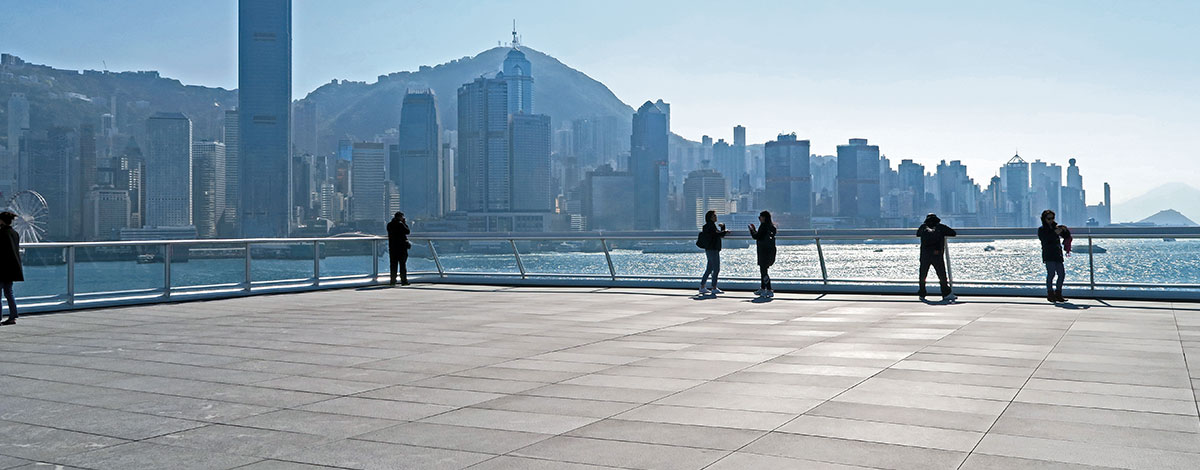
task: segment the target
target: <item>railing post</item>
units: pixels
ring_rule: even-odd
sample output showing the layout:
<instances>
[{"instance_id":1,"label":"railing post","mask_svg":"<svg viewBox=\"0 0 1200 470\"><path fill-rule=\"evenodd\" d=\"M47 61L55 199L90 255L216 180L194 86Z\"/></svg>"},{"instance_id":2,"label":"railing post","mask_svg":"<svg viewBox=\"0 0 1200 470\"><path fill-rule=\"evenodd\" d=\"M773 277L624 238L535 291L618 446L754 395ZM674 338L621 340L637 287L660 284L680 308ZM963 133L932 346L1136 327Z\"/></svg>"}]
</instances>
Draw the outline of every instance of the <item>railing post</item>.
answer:
<instances>
[{"instance_id":1,"label":"railing post","mask_svg":"<svg viewBox=\"0 0 1200 470\"><path fill-rule=\"evenodd\" d=\"M245 242L244 247L245 248L244 253L245 257L244 262L244 281L243 290L247 292L251 291L252 279L252 270L251 266L252 264L251 245L249 242Z\"/></svg>"},{"instance_id":2,"label":"railing post","mask_svg":"<svg viewBox=\"0 0 1200 470\"><path fill-rule=\"evenodd\" d=\"M379 239L372 239L371 244L372 270L371 278L373 282L377 283L379 279Z\"/></svg>"},{"instance_id":3,"label":"railing post","mask_svg":"<svg viewBox=\"0 0 1200 470\"><path fill-rule=\"evenodd\" d=\"M944 257L945 261L947 278L947 282L948 286L953 287L953 279L951 267L950 255L949 248L949 244L948 240L944 240Z\"/></svg>"},{"instance_id":4,"label":"railing post","mask_svg":"<svg viewBox=\"0 0 1200 470\"><path fill-rule=\"evenodd\" d=\"M821 243L819 237L814 237L818 254L820 268L821 270L822 280L824 285L828 285L828 278L826 264Z\"/></svg>"},{"instance_id":5,"label":"railing post","mask_svg":"<svg viewBox=\"0 0 1200 470\"><path fill-rule=\"evenodd\" d=\"M313 259L313 286L315 287L320 285L320 245L318 241L313 241L313 248L314 252Z\"/></svg>"},{"instance_id":6,"label":"railing post","mask_svg":"<svg viewBox=\"0 0 1200 470\"><path fill-rule=\"evenodd\" d=\"M1089 283L1091 292L1095 290L1095 273L1094 269L1093 246L1093 240L1090 234L1088 237L1088 243L1089 271L1090 279Z\"/></svg>"},{"instance_id":7,"label":"railing post","mask_svg":"<svg viewBox=\"0 0 1200 470\"><path fill-rule=\"evenodd\" d=\"M616 274L614 265L611 256L609 248L607 244L606 239L601 238L600 242L601 241L610 274L610 279L615 282L616 278Z\"/></svg>"},{"instance_id":8,"label":"railing post","mask_svg":"<svg viewBox=\"0 0 1200 470\"><path fill-rule=\"evenodd\" d=\"M440 262L440 259L434 246L432 239L427 239L427 243L431 252L432 256L440 278L444 278L445 276L444 270Z\"/></svg>"},{"instance_id":9,"label":"railing post","mask_svg":"<svg viewBox=\"0 0 1200 470\"><path fill-rule=\"evenodd\" d=\"M522 279L526 279L526 271L524 267L518 250L513 239L509 239L510 244L512 248L516 261Z\"/></svg>"},{"instance_id":10,"label":"railing post","mask_svg":"<svg viewBox=\"0 0 1200 470\"><path fill-rule=\"evenodd\" d=\"M68 305L74 305L75 289L75 264L76 246L69 246L66 252L67 282L65 303Z\"/></svg>"},{"instance_id":11,"label":"railing post","mask_svg":"<svg viewBox=\"0 0 1200 470\"><path fill-rule=\"evenodd\" d=\"M172 284L171 275L172 249L172 245L168 244L163 244L164 260L164 292L163 297L169 299L170 297Z\"/></svg>"}]
</instances>

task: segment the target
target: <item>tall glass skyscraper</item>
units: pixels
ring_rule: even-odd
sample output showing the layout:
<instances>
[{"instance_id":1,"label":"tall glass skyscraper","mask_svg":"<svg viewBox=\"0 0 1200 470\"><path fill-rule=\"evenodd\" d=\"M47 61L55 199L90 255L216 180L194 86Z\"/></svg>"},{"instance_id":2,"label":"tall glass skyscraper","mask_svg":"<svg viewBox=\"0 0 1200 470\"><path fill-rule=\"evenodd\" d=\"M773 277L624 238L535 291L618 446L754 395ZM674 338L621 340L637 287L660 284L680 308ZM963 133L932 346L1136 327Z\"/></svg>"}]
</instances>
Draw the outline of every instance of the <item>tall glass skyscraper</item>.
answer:
<instances>
[{"instance_id":1,"label":"tall glass skyscraper","mask_svg":"<svg viewBox=\"0 0 1200 470\"><path fill-rule=\"evenodd\" d=\"M172 227L191 226L193 212L192 173L193 167L192 124L189 118L180 113L156 113L147 120L146 173L146 184L147 212L144 225L148 227Z\"/></svg>"},{"instance_id":2,"label":"tall glass skyscraper","mask_svg":"<svg viewBox=\"0 0 1200 470\"><path fill-rule=\"evenodd\" d=\"M526 114L532 114L532 93L533 81L530 62L523 53L515 47L508 53L503 64L503 77L509 85L508 94L508 114L516 114L522 112Z\"/></svg>"},{"instance_id":3,"label":"tall glass skyscraper","mask_svg":"<svg viewBox=\"0 0 1200 470\"><path fill-rule=\"evenodd\" d=\"M291 89L291 0L239 0L238 74L239 78L239 140L241 233L245 237L282 237L288 234L290 209L289 172Z\"/></svg>"},{"instance_id":4,"label":"tall glass skyscraper","mask_svg":"<svg viewBox=\"0 0 1200 470\"><path fill-rule=\"evenodd\" d=\"M633 116L632 123L631 148L629 167L634 178L634 228L638 230L655 230L663 228L666 221L668 190L668 129L666 115L653 103L647 100Z\"/></svg>"},{"instance_id":5,"label":"tall glass skyscraper","mask_svg":"<svg viewBox=\"0 0 1200 470\"><path fill-rule=\"evenodd\" d=\"M533 115L518 113L509 116L509 135L512 178L512 211L549 211L553 209L550 168L550 117L546 115Z\"/></svg>"},{"instance_id":6,"label":"tall glass skyscraper","mask_svg":"<svg viewBox=\"0 0 1200 470\"><path fill-rule=\"evenodd\" d=\"M479 78L458 88L458 152L456 156L456 187L458 200L457 209L461 211L506 211L511 209L511 173L508 136L508 95L509 85L501 73L497 78Z\"/></svg>"},{"instance_id":7,"label":"tall glass skyscraper","mask_svg":"<svg viewBox=\"0 0 1200 470\"><path fill-rule=\"evenodd\" d=\"M442 170L441 135L436 96L431 90L407 93L403 101L398 136L398 151L390 165L390 178L399 191L401 209L409 218L428 217L440 217L444 212L442 201Z\"/></svg>"},{"instance_id":8,"label":"tall glass skyscraper","mask_svg":"<svg viewBox=\"0 0 1200 470\"><path fill-rule=\"evenodd\" d=\"M806 140L797 140L795 133L779 135L776 141L766 142L765 147L765 184L766 206L768 210L775 212L776 220L787 220L792 228L807 228L810 223L812 211L812 180L810 168L810 142Z\"/></svg>"},{"instance_id":9,"label":"tall glass skyscraper","mask_svg":"<svg viewBox=\"0 0 1200 470\"><path fill-rule=\"evenodd\" d=\"M849 145L837 145L837 215L846 219L847 223L857 227L869 227L878 225L881 212L880 179L880 155L879 146L869 145L867 139L849 139Z\"/></svg>"}]
</instances>

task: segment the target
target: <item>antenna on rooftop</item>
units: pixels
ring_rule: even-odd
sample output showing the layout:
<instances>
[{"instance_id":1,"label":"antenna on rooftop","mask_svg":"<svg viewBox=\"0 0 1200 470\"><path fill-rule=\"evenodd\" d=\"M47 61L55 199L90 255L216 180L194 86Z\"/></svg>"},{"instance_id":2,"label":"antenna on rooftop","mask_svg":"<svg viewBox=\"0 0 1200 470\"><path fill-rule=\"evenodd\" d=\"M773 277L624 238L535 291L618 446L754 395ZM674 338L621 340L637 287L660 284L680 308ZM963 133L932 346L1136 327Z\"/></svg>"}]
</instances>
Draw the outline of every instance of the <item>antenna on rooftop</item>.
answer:
<instances>
[{"instance_id":1,"label":"antenna on rooftop","mask_svg":"<svg viewBox=\"0 0 1200 470\"><path fill-rule=\"evenodd\" d=\"M518 35L516 29L516 21L514 18L513 22L512 37L512 48L516 49L519 45L519 40Z\"/></svg>"}]
</instances>

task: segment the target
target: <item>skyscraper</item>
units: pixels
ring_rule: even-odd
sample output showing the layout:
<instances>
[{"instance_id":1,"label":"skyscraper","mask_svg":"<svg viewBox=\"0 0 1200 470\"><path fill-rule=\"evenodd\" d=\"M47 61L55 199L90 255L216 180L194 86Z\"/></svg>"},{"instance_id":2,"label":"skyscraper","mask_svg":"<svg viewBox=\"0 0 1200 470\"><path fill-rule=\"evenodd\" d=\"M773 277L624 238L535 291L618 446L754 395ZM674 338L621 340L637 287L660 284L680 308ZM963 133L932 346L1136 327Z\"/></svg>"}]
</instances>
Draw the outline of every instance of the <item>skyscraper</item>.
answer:
<instances>
[{"instance_id":1,"label":"skyscraper","mask_svg":"<svg viewBox=\"0 0 1200 470\"><path fill-rule=\"evenodd\" d=\"M114 188L128 191L130 202L130 216L129 227L138 228L143 226L146 214L145 161L139 148L131 138L129 143L120 156L116 158L115 166L118 170L114 176Z\"/></svg>"},{"instance_id":2,"label":"skyscraper","mask_svg":"<svg viewBox=\"0 0 1200 470\"><path fill-rule=\"evenodd\" d=\"M646 101L632 117L631 150L629 168L634 178L634 220L635 230L655 230L663 228L666 220L668 189L668 128L665 114L650 101Z\"/></svg>"},{"instance_id":3,"label":"skyscraper","mask_svg":"<svg viewBox=\"0 0 1200 470\"><path fill-rule=\"evenodd\" d=\"M318 112L317 102L305 99L295 104L292 125L292 139L293 155L316 155L318 138L317 134Z\"/></svg>"},{"instance_id":4,"label":"skyscraper","mask_svg":"<svg viewBox=\"0 0 1200 470\"><path fill-rule=\"evenodd\" d=\"M240 212L241 233L246 237L279 237L288 235L290 207L289 172L291 89L291 0L239 0L238 81L239 95L238 110L239 114Z\"/></svg>"},{"instance_id":5,"label":"skyscraper","mask_svg":"<svg viewBox=\"0 0 1200 470\"><path fill-rule=\"evenodd\" d=\"M845 218L851 225L867 227L877 225L879 220L881 207L879 170L880 162L879 146L869 145L867 139L856 138L849 140L849 145L837 145L837 169L836 184L837 198L836 203L838 216Z\"/></svg>"},{"instance_id":6,"label":"skyscraper","mask_svg":"<svg viewBox=\"0 0 1200 470\"><path fill-rule=\"evenodd\" d=\"M1075 158L1071 158L1066 170L1067 176L1066 185L1062 188L1060 203L1062 212L1059 216L1060 222L1069 226L1083 226L1087 219L1087 209L1080 171Z\"/></svg>"},{"instance_id":7,"label":"skyscraper","mask_svg":"<svg viewBox=\"0 0 1200 470\"><path fill-rule=\"evenodd\" d=\"M532 115L521 113L509 116L509 137L512 178L512 211L548 212L553 210L553 198L556 194L551 194L550 155L550 117L546 115Z\"/></svg>"},{"instance_id":8,"label":"skyscraper","mask_svg":"<svg viewBox=\"0 0 1200 470\"><path fill-rule=\"evenodd\" d=\"M398 187L401 210L410 218L441 217L444 212L442 196L443 191L442 182L443 156L441 150L441 132L436 99L433 91L408 92L403 101L398 137L398 151L395 159L390 162L390 179Z\"/></svg>"},{"instance_id":9,"label":"skyscraper","mask_svg":"<svg viewBox=\"0 0 1200 470\"><path fill-rule=\"evenodd\" d=\"M1006 203L1005 212L1010 214L1010 224L1017 227L1034 226L1037 219L1033 216L1029 196L1029 164L1018 155L1014 155L1003 167L1002 179L1004 183L1004 188Z\"/></svg>"},{"instance_id":10,"label":"skyscraper","mask_svg":"<svg viewBox=\"0 0 1200 470\"><path fill-rule=\"evenodd\" d=\"M594 170L587 173L583 183L582 213L586 217L588 228L592 230L631 230L635 227L629 215L630 208L635 207L634 192L634 179L630 173L614 171L610 164L602 164Z\"/></svg>"},{"instance_id":11,"label":"skyscraper","mask_svg":"<svg viewBox=\"0 0 1200 470\"><path fill-rule=\"evenodd\" d=\"M385 174L384 169L386 151L385 144L375 143L355 142L353 146L351 177L351 221L377 221L381 223L390 218L386 212Z\"/></svg>"},{"instance_id":12,"label":"skyscraper","mask_svg":"<svg viewBox=\"0 0 1200 470\"><path fill-rule=\"evenodd\" d=\"M128 191L110 188L97 188L89 191L84 200L83 211L89 214L85 217L88 222L83 228L83 237L87 240L118 240L121 229L130 228L131 204Z\"/></svg>"},{"instance_id":13,"label":"skyscraper","mask_svg":"<svg viewBox=\"0 0 1200 470\"><path fill-rule=\"evenodd\" d=\"M1030 194L1031 204L1031 215L1038 219L1042 210L1051 210L1058 214L1062 213L1060 203L1063 173L1062 168L1056 164L1044 162L1039 159L1030 164L1030 174L1031 190ZM1060 219L1059 223L1066 223Z\"/></svg>"},{"instance_id":14,"label":"skyscraper","mask_svg":"<svg viewBox=\"0 0 1200 470\"><path fill-rule=\"evenodd\" d=\"M41 194L47 203L50 215L47 225L47 234L50 240L63 241L73 238L76 234L72 233L71 217L81 209L71 197L78 173L77 166L71 163L77 160L79 149L78 131L67 127L53 127L47 131L47 140L36 139L28 141L29 147L28 152L31 165L30 188Z\"/></svg>"},{"instance_id":15,"label":"skyscraper","mask_svg":"<svg viewBox=\"0 0 1200 470\"><path fill-rule=\"evenodd\" d=\"M492 78L481 77L460 87L458 91L458 152L456 156L456 171L457 209L463 211L505 211L511 209L511 169L509 165L508 120L508 96L509 84L502 77Z\"/></svg>"},{"instance_id":16,"label":"skyscraper","mask_svg":"<svg viewBox=\"0 0 1200 470\"><path fill-rule=\"evenodd\" d=\"M225 157L226 145L219 142L194 142L193 147L193 222L200 238L213 238L217 237L219 216L225 211Z\"/></svg>"},{"instance_id":17,"label":"skyscraper","mask_svg":"<svg viewBox=\"0 0 1200 470\"><path fill-rule=\"evenodd\" d=\"M23 93L11 93L7 103L7 152L0 161L0 196L9 197L20 189L25 189L29 187L31 171L27 155L28 151L22 149L30 127L29 122L29 102Z\"/></svg>"},{"instance_id":18,"label":"skyscraper","mask_svg":"<svg viewBox=\"0 0 1200 470\"><path fill-rule=\"evenodd\" d=\"M239 114L237 110L227 110L224 115L225 171L225 210L219 217L222 236L235 236L241 232L238 223L240 212L240 172L241 168L239 158L240 143L239 134Z\"/></svg>"},{"instance_id":19,"label":"skyscraper","mask_svg":"<svg viewBox=\"0 0 1200 470\"><path fill-rule=\"evenodd\" d=\"M812 181L810 167L810 142L806 140L797 140L796 134L779 134L777 140L765 143L765 166L766 200L765 209L773 212L780 221L787 220L789 226L797 228L805 228L809 226L812 214Z\"/></svg>"},{"instance_id":20,"label":"skyscraper","mask_svg":"<svg viewBox=\"0 0 1200 470\"><path fill-rule=\"evenodd\" d=\"M704 214L711 209L718 215L725 215L729 213L729 199L728 186L725 178L718 171L708 168L691 171L684 182L682 198L684 219L689 228L699 228L705 224Z\"/></svg>"},{"instance_id":21,"label":"skyscraper","mask_svg":"<svg viewBox=\"0 0 1200 470\"><path fill-rule=\"evenodd\" d=\"M513 47L508 53L503 63L503 71L502 78L508 83L507 104L507 114L515 114L519 113L532 114L533 94L533 80L530 63L523 52L518 49L518 44L514 41Z\"/></svg>"},{"instance_id":22,"label":"skyscraper","mask_svg":"<svg viewBox=\"0 0 1200 470\"><path fill-rule=\"evenodd\" d=\"M181 113L156 113L147 120L147 143L145 156L146 170L146 188L147 210L144 227L168 227L189 226L193 225L192 212L193 208L192 175L193 156L192 151L192 124L189 118Z\"/></svg>"},{"instance_id":23,"label":"skyscraper","mask_svg":"<svg viewBox=\"0 0 1200 470\"><path fill-rule=\"evenodd\" d=\"M748 170L746 158L746 127L738 125L733 128L733 142L731 150L736 173L724 175L728 178L729 184L734 193L746 192L751 191L749 187L743 187L743 179L748 174Z\"/></svg>"}]
</instances>

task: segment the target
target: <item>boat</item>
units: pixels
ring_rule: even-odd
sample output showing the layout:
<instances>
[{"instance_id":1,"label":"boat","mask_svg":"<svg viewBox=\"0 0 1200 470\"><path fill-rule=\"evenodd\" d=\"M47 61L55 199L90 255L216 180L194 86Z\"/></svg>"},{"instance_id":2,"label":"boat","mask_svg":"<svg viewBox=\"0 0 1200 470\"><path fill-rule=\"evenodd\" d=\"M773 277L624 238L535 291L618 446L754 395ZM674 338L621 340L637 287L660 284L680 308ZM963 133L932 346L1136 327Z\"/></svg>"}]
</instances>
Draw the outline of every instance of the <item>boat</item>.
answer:
<instances>
[{"instance_id":1,"label":"boat","mask_svg":"<svg viewBox=\"0 0 1200 470\"><path fill-rule=\"evenodd\" d=\"M995 247L991 245L987 245L984 249L985 252L991 252L996 250L996 248Z\"/></svg>"},{"instance_id":2,"label":"boat","mask_svg":"<svg viewBox=\"0 0 1200 470\"><path fill-rule=\"evenodd\" d=\"M149 264L154 263L160 261L156 255L151 253L145 253L137 256L136 261L137 264Z\"/></svg>"},{"instance_id":3,"label":"boat","mask_svg":"<svg viewBox=\"0 0 1200 470\"><path fill-rule=\"evenodd\" d=\"M882 252L885 251L881 248L877 248L872 251L878 253L878 252Z\"/></svg>"},{"instance_id":4,"label":"boat","mask_svg":"<svg viewBox=\"0 0 1200 470\"><path fill-rule=\"evenodd\" d=\"M1166 237L1168 238L1163 238L1163 241L1166 242L1174 242L1177 240L1174 238Z\"/></svg>"}]
</instances>

